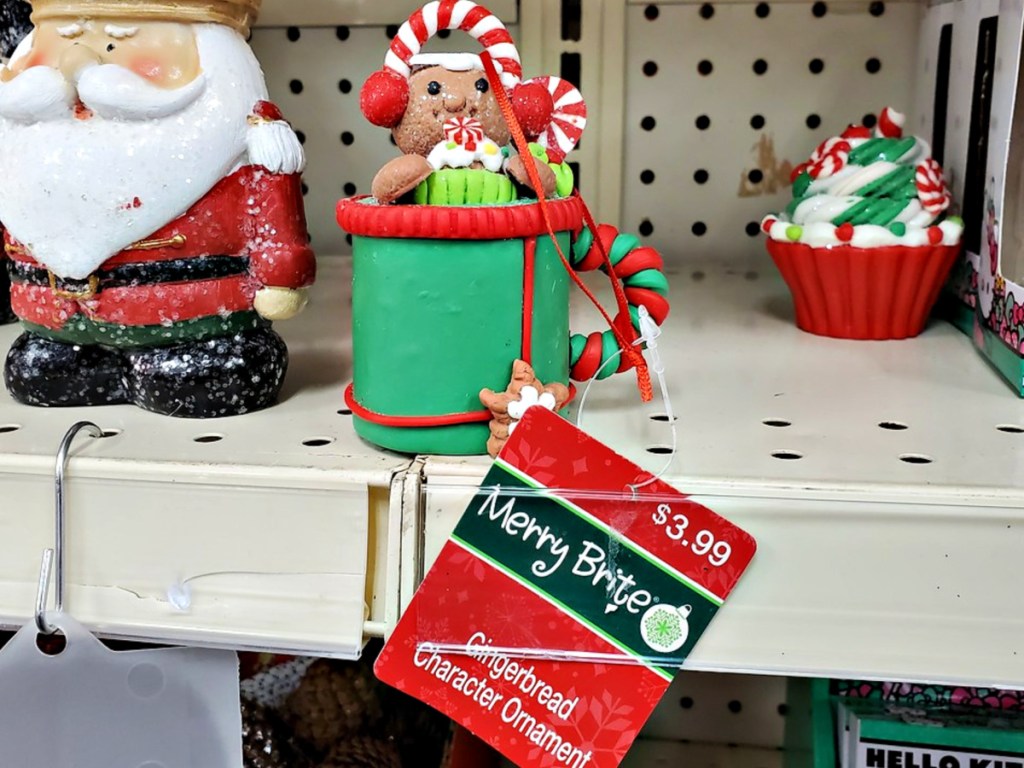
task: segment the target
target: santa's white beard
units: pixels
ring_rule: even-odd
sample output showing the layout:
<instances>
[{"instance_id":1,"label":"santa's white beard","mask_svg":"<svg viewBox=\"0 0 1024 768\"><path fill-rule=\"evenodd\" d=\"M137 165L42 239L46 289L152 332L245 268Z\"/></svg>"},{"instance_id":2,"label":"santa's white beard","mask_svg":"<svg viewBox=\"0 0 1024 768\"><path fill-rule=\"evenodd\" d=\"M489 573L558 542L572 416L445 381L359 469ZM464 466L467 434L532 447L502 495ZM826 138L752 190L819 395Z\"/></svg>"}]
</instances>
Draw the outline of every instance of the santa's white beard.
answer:
<instances>
[{"instance_id":1,"label":"santa's white beard","mask_svg":"<svg viewBox=\"0 0 1024 768\"><path fill-rule=\"evenodd\" d=\"M0 220L36 260L61 277L82 279L129 245L146 238L187 211L219 181L245 161L248 118L257 101L267 98L262 73L246 42L236 32L222 25L196 25L196 37L205 84L199 96L184 108L163 118L129 121L97 116L84 120L66 117L28 124L0 117L0 167L5 175L0 186Z\"/></svg>"}]
</instances>

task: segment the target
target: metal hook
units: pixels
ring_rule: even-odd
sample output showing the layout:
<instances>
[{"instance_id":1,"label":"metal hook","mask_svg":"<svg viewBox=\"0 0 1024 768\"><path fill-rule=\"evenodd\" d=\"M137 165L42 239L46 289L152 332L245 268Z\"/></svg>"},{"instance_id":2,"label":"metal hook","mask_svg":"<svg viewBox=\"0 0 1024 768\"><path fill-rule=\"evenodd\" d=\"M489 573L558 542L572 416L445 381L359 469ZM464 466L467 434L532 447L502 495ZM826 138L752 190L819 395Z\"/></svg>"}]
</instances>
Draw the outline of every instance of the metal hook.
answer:
<instances>
[{"instance_id":1,"label":"metal hook","mask_svg":"<svg viewBox=\"0 0 1024 768\"><path fill-rule=\"evenodd\" d=\"M44 551L40 573L36 601L35 622L39 632L49 635L55 634L58 628L48 622L45 615L53 560L56 552L56 574L55 609L57 614L62 613L65 589L65 516L64 481L70 448L77 434L84 429L88 429L92 438L102 437L103 433L102 429L92 422L82 421L73 425L64 436L57 453L55 469L55 549L49 548Z\"/></svg>"}]
</instances>

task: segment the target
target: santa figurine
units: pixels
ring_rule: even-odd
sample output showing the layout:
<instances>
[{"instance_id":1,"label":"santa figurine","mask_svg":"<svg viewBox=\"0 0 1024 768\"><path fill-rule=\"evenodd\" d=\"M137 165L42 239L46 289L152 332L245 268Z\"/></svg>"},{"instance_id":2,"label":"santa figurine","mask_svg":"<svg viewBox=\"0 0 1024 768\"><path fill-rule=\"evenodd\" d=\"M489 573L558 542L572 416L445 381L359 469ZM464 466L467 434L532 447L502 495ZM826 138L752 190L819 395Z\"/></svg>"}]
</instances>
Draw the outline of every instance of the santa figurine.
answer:
<instances>
[{"instance_id":1,"label":"santa figurine","mask_svg":"<svg viewBox=\"0 0 1024 768\"><path fill-rule=\"evenodd\" d=\"M31 30L30 7L23 0L0 0L0 63L6 64L17 45ZM10 307L10 284L6 268L0 265L0 324L13 323L16 319ZM2 237L2 229L0 229L0 237Z\"/></svg>"},{"instance_id":2,"label":"santa figurine","mask_svg":"<svg viewBox=\"0 0 1024 768\"><path fill-rule=\"evenodd\" d=\"M0 219L6 229L5 252L9 260L12 307L25 329L8 354L4 372L6 385L16 401L37 406L73 406L131 403L160 414L197 418L235 415L267 407L276 401L287 367L287 349L270 322L291 318L302 309L316 270L303 212L299 177L305 162L297 137L268 97L262 72L245 39L259 9L259 0L34 0L34 31L20 44L0 78L0 164L7 182L0 187Z\"/></svg>"}]
</instances>

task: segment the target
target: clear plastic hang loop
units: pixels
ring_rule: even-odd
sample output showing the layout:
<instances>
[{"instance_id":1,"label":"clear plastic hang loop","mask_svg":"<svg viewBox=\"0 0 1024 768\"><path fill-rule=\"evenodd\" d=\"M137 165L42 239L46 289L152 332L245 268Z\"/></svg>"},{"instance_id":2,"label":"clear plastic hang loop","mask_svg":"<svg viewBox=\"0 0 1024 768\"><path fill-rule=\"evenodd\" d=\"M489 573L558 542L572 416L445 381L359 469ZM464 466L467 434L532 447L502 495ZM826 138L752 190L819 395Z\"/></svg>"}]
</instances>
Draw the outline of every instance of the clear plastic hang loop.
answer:
<instances>
[{"instance_id":1,"label":"clear plastic hang loop","mask_svg":"<svg viewBox=\"0 0 1024 768\"><path fill-rule=\"evenodd\" d=\"M45 617L65 635L66 647L57 655L47 655L37 646L37 629L32 623L22 628L0 652L0 765L11 768L240 768L242 764L238 660L233 652L178 648L113 652L67 614L50 613Z\"/></svg>"}]
</instances>

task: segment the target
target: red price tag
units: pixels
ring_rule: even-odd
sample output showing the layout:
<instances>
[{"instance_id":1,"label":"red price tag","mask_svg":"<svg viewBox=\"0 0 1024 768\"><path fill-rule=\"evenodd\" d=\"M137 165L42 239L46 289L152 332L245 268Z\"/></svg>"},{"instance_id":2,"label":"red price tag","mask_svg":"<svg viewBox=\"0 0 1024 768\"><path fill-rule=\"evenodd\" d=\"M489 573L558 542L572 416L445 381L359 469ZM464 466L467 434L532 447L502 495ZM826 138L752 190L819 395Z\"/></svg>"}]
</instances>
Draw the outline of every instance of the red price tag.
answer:
<instances>
[{"instance_id":1,"label":"red price tag","mask_svg":"<svg viewBox=\"0 0 1024 768\"><path fill-rule=\"evenodd\" d=\"M539 407L528 410L481 486L376 662L376 673L384 681L446 713L520 765L613 768L618 765L679 668L748 565L757 546L749 534L659 480L632 491L650 475L556 415Z\"/></svg>"}]
</instances>

